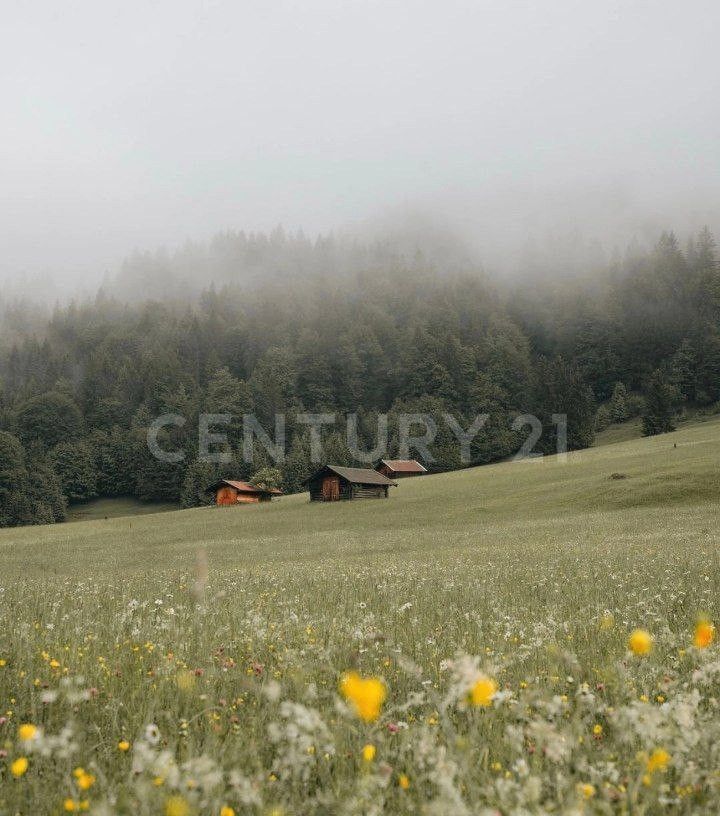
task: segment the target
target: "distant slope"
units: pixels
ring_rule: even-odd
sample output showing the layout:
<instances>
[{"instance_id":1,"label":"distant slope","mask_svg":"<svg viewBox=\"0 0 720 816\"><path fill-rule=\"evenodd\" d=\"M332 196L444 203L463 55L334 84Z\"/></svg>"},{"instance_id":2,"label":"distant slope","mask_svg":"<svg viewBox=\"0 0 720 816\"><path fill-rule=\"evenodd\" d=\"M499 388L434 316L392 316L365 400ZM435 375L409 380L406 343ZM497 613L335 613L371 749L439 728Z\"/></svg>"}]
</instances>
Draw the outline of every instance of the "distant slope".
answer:
<instances>
[{"instance_id":1,"label":"distant slope","mask_svg":"<svg viewBox=\"0 0 720 816\"><path fill-rule=\"evenodd\" d=\"M79 576L108 572L118 574L192 567L198 550L206 549L211 566L262 570L263 564L321 559L341 559L346 563L399 559L406 564L432 558L439 550L465 553L490 547L532 548L581 541L600 547L611 540L651 546L655 539L683 548L703 539L720 524L720 417L665 435L571 453L565 463L556 458L506 463L401 481L388 500L370 500L330 505L310 504L306 494L285 497L271 504L233 508L206 508L94 521L78 524L0 530L0 554L3 577L15 574L63 574Z\"/></svg>"}]
</instances>

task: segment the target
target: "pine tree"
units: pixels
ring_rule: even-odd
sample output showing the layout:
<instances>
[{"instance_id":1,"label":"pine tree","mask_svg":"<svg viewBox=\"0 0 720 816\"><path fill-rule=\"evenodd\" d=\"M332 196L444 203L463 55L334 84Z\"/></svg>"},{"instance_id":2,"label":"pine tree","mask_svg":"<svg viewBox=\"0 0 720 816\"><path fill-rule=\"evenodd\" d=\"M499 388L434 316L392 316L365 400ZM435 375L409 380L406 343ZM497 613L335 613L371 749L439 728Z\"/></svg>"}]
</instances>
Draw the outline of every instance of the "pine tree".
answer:
<instances>
[{"instance_id":1,"label":"pine tree","mask_svg":"<svg viewBox=\"0 0 720 816\"><path fill-rule=\"evenodd\" d=\"M680 396L676 388L662 371L658 369L653 372L647 383L645 399L645 407L642 418L643 435L648 436L668 432L675 429L675 418L677 413Z\"/></svg>"},{"instance_id":2,"label":"pine tree","mask_svg":"<svg viewBox=\"0 0 720 816\"><path fill-rule=\"evenodd\" d=\"M59 479L63 494L70 503L86 501L97 496L97 476L95 468L95 455L90 445L84 442L67 442L56 445L51 454L51 460L55 471Z\"/></svg>"},{"instance_id":3,"label":"pine tree","mask_svg":"<svg viewBox=\"0 0 720 816\"><path fill-rule=\"evenodd\" d=\"M621 382L617 382L614 387L611 399L609 405L609 422L618 423L624 422L628 418L627 397L628 396L626 386Z\"/></svg>"},{"instance_id":4,"label":"pine tree","mask_svg":"<svg viewBox=\"0 0 720 816\"><path fill-rule=\"evenodd\" d=\"M38 441L48 450L59 443L80 438L84 431L84 423L82 415L76 403L69 397L58 392L51 391L30 399L21 406L17 414L16 422L19 436L25 445Z\"/></svg>"}]
</instances>

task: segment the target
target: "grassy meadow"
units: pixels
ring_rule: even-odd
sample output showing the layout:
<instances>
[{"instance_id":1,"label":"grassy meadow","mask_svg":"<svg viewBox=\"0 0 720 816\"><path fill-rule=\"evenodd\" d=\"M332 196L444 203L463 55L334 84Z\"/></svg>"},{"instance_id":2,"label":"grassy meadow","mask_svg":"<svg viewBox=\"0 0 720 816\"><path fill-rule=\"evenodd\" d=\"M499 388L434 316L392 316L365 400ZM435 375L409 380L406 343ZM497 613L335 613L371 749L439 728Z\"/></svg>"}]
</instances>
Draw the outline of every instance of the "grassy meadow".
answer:
<instances>
[{"instance_id":1,"label":"grassy meadow","mask_svg":"<svg viewBox=\"0 0 720 816\"><path fill-rule=\"evenodd\" d=\"M0 814L56 813L289 816L293 814L375 814L716 813L720 811L720 653L708 626L695 631L698 619L720 620L720 420L711 420L662 436L624 441L558 458L508 463L401 482L388 500L319 505L297 495L255 507L197 509L0 531Z\"/></svg>"}]
</instances>

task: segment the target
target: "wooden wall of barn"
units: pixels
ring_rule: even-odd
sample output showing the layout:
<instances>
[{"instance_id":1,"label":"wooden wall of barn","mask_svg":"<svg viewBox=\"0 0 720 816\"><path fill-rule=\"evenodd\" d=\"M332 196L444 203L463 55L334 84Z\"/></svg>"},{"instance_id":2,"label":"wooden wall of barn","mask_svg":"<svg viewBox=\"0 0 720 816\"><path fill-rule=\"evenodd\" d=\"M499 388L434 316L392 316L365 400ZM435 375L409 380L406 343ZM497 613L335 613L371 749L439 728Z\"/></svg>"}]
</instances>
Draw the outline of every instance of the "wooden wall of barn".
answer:
<instances>
[{"instance_id":1,"label":"wooden wall of barn","mask_svg":"<svg viewBox=\"0 0 720 816\"><path fill-rule=\"evenodd\" d=\"M378 485L353 485L351 498L387 498L388 494L388 486Z\"/></svg>"}]
</instances>

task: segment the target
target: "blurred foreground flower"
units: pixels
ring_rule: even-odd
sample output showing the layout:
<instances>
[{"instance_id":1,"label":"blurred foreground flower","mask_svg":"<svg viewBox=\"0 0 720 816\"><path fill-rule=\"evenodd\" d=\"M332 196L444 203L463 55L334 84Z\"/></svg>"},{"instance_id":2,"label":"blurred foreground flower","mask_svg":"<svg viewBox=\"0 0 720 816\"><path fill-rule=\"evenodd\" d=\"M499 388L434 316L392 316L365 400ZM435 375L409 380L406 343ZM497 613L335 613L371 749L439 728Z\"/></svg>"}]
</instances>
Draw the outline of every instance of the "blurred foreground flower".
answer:
<instances>
[{"instance_id":1,"label":"blurred foreground flower","mask_svg":"<svg viewBox=\"0 0 720 816\"><path fill-rule=\"evenodd\" d=\"M477 706L486 707L490 705L494 696L498 690L498 686L496 681L483 674L476 681L470 690L469 698L472 705Z\"/></svg>"},{"instance_id":2,"label":"blurred foreground flower","mask_svg":"<svg viewBox=\"0 0 720 816\"><path fill-rule=\"evenodd\" d=\"M643 656L647 655L652 651L653 645L653 638L651 634L645 630L641 629L635 629L630 635L628 639L628 647L631 652L636 655Z\"/></svg>"},{"instance_id":3,"label":"blurred foreground flower","mask_svg":"<svg viewBox=\"0 0 720 816\"><path fill-rule=\"evenodd\" d=\"M715 627L711 622L705 619L700 619L696 625L693 640L693 644L696 648L703 649L708 647L713 643L715 636Z\"/></svg>"},{"instance_id":4,"label":"blurred foreground flower","mask_svg":"<svg viewBox=\"0 0 720 816\"><path fill-rule=\"evenodd\" d=\"M28 759L25 757L20 757L13 761L10 766L10 771L14 777L18 778L24 775L28 769Z\"/></svg>"},{"instance_id":5,"label":"blurred foreground flower","mask_svg":"<svg viewBox=\"0 0 720 816\"><path fill-rule=\"evenodd\" d=\"M175 795L168 798L165 803L165 816L188 816L189 812L189 806L185 798L179 795Z\"/></svg>"},{"instance_id":6,"label":"blurred foreground flower","mask_svg":"<svg viewBox=\"0 0 720 816\"><path fill-rule=\"evenodd\" d=\"M348 672L342 676L340 683L340 690L345 699L351 702L356 713L364 722L373 722L379 717L382 705L387 695L387 691L383 681L376 677L362 678L357 672Z\"/></svg>"},{"instance_id":7,"label":"blurred foreground flower","mask_svg":"<svg viewBox=\"0 0 720 816\"><path fill-rule=\"evenodd\" d=\"M649 756L646 762L646 768L649 773L653 773L656 771L665 771L672 756L663 748L656 748Z\"/></svg>"},{"instance_id":8,"label":"blurred foreground flower","mask_svg":"<svg viewBox=\"0 0 720 816\"><path fill-rule=\"evenodd\" d=\"M31 742L38 734L38 728L34 724L26 723L19 726L18 731L18 738L24 742Z\"/></svg>"}]
</instances>

